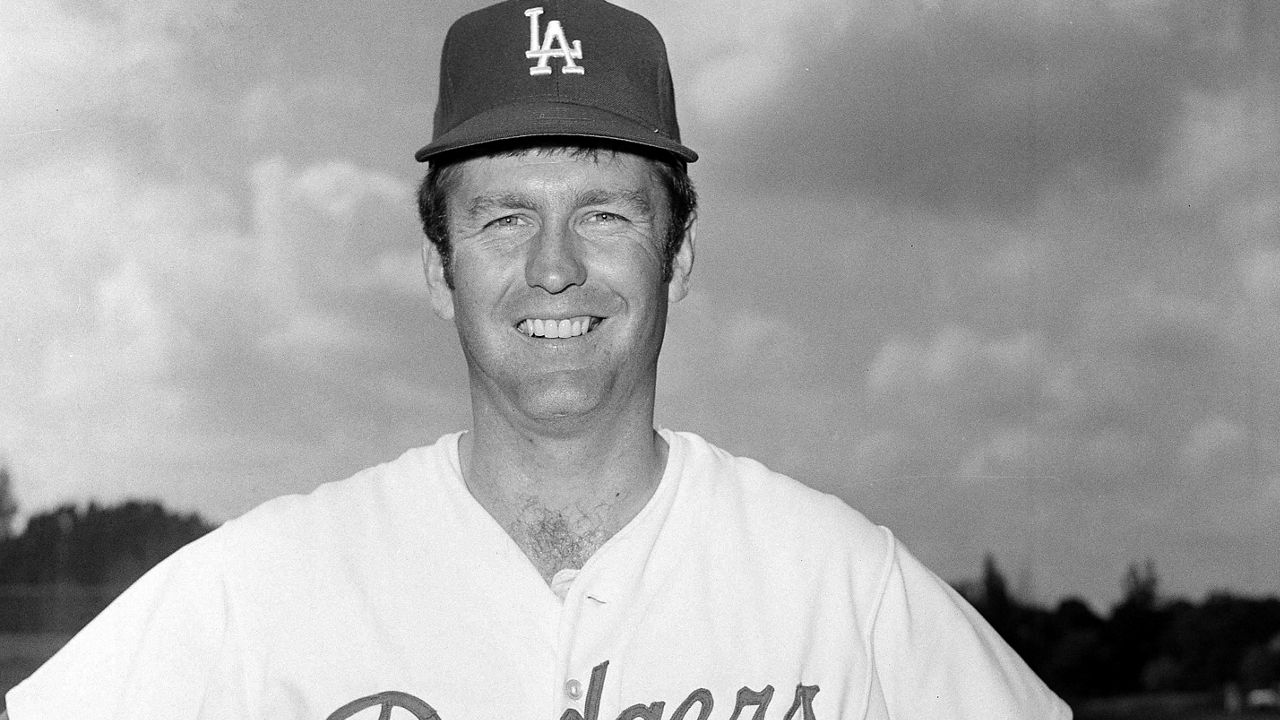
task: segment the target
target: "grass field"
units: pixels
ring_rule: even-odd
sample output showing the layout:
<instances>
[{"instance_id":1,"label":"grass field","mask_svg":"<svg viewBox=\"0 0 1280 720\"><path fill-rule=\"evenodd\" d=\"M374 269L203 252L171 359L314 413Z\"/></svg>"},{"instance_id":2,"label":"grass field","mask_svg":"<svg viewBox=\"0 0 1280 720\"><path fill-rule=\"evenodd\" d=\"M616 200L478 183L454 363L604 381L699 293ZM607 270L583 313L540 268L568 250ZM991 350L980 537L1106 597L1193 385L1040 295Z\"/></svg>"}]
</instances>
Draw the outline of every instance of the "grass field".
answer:
<instances>
[{"instance_id":1,"label":"grass field","mask_svg":"<svg viewBox=\"0 0 1280 720\"><path fill-rule=\"evenodd\" d=\"M5 708L4 695L11 688L29 675L68 641L72 635L66 633L0 633L0 711Z\"/></svg>"}]
</instances>

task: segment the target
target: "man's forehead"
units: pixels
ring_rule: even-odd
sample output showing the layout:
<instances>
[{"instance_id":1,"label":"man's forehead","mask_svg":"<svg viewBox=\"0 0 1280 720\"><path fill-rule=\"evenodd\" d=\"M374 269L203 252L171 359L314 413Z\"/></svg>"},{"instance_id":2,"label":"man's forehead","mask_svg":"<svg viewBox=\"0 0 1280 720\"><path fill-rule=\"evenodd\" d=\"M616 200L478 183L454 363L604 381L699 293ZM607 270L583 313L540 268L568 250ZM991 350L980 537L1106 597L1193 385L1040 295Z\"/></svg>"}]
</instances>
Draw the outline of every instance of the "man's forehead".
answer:
<instances>
[{"instance_id":1,"label":"man's forehead","mask_svg":"<svg viewBox=\"0 0 1280 720\"><path fill-rule=\"evenodd\" d=\"M572 146L540 146L487 154L462 161L451 166L448 187L450 201L471 201L459 195L509 194L530 177L535 178L549 189L557 186L557 180L563 179L562 188L597 196L626 194L650 196L659 182L654 160L621 150ZM509 184L513 187L504 191L503 186Z\"/></svg>"},{"instance_id":2,"label":"man's forehead","mask_svg":"<svg viewBox=\"0 0 1280 720\"><path fill-rule=\"evenodd\" d=\"M605 145L581 144L560 144L552 142L537 142L527 144L504 147L485 153L477 154L474 159L492 158L521 158L528 162L555 162L561 158L587 159L598 162L630 158L641 160L642 156L620 147Z\"/></svg>"}]
</instances>

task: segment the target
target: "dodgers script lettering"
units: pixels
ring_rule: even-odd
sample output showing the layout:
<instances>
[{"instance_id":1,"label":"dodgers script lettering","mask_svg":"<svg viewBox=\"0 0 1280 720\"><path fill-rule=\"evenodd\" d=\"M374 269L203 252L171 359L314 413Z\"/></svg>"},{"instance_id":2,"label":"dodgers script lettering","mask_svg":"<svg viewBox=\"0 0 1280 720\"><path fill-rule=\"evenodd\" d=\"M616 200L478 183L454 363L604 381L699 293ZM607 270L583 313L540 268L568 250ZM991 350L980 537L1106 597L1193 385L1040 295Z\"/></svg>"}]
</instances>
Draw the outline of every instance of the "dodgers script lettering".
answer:
<instances>
[{"instance_id":1,"label":"dodgers script lettering","mask_svg":"<svg viewBox=\"0 0 1280 720\"><path fill-rule=\"evenodd\" d=\"M724 716L729 720L764 720L771 717L780 720L816 720L813 701L820 688L816 685L797 684L790 707L782 714L766 715L776 690L772 685L765 685L760 691L744 686L737 691L732 712ZM631 705L619 714L615 720L710 720L716 703L712 692L706 688L699 688L692 691L669 716L665 715L666 701L659 700ZM402 708L419 720L444 720L429 704L407 693L388 691L358 699L343 706L328 716L327 720L346 720L362 710L376 706L381 708L381 717L389 717L391 708ZM593 669L582 712L572 708L565 710L559 720L600 720L599 707L609 663L605 660ZM696 705L697 715L691 715Z\"/></svg>"}]
</instances>

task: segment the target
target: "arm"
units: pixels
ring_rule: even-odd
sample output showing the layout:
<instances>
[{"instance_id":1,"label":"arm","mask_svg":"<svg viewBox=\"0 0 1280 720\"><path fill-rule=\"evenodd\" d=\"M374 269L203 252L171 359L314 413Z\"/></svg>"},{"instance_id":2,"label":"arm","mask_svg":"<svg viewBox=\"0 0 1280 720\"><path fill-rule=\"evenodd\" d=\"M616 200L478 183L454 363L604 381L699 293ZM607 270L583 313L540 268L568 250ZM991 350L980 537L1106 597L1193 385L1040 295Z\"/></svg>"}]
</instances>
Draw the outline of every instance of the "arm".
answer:
<instances>
[{"instance_id":1,"label":"arm","mask_svg":"<svg viewBox=\"0 0 1280 720\"><path fill-rule=\"evenodd\" d=\"M887 671L880 675L886 702L896 716L940 718L1038 718L1068 720L1073 716L1068 708L964 599L899 545L875 624L874 655Z\"/></svg>"},{"instance_id":2,"label":"arm","mask_svg":"<svg viewBox=\"0 0 1280 720\"><path fill-rule=\"evenodd\" d=\"M209 555L206 545L191 544L146 573L32 674L6 693L6 703L21 719L90 717L124 719L134 717L197 717L211 668L218 659L223 636L222 585L216 558Z\"/></svg>"}]
</instances>

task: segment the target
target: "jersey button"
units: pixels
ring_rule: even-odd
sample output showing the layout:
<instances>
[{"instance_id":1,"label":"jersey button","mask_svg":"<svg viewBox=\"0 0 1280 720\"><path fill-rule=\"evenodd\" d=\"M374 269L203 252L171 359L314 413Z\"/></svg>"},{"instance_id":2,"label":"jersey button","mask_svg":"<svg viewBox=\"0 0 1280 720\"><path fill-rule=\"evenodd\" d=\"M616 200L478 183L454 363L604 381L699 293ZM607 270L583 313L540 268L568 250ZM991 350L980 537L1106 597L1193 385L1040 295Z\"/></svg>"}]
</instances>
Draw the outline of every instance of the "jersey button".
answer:
<instances>
[{"instance_id":1,"label":"jersey button","mask_svg":"<svg viewBox=\"0 0 1280 720\"><path fill-rule=\"evenodd\" d=\"M574 700L581 698L583 691L582 683L576 679L569 679L564 686L565 694L570 698Z\"/></svg>"}]
</instances>

